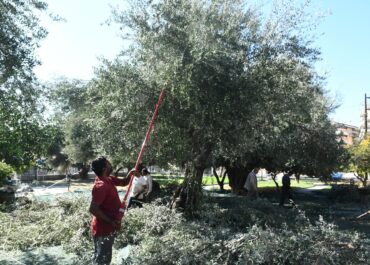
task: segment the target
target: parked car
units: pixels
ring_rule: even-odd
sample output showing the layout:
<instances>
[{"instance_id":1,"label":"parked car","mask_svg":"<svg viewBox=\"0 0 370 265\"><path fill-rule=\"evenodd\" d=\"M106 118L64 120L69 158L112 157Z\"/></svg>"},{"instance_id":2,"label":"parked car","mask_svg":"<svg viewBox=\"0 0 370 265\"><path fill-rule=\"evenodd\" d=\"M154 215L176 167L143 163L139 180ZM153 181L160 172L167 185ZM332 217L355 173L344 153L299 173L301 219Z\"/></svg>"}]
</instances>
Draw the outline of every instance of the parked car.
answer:
<instances>
[{"instance_id":1,"label":"parked car","mask_svg":"<svg viewBox=\"0 0 370 265\"><path fill-rule=\"evenodd\" d=\"M333 172L331 175L332 180L334 181L338 181L342 179L343 177L343 173L339 172Z\"/></svg>"}]
</instances>

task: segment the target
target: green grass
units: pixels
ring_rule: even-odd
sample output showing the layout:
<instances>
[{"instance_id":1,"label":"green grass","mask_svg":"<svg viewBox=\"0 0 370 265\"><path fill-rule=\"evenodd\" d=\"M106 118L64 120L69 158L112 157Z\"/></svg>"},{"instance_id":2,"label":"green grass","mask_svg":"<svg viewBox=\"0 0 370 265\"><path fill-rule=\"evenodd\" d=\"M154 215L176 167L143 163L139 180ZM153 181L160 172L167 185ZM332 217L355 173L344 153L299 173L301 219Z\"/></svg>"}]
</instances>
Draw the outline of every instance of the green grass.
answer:
<instances>
[{"instance_id":1,"label":"green grass","mask_svg":"<svg viewBox=\"0 0 370 265\"><path fill-rule=\"evenodd\" d=\"M160 185L164 185L165 186L175 184L181 184L184 178L183 176L173 177L165 175L153 175L153 179L157 181ZM205 185L217 185L217 182L215 177L207 175L203 176L202 184ZM228 178L226 176L224 184L228 184L229 182Z\"/></svg>"},{"instance_id":2,"label":"green grass","mask_svg":"<svg viewBox=\"0 0 370 265\"><path fill-rule=\"evenodd\" d=\"M291 180L291 187L305 188L309 188L315 186L316 183L318 183L318 181L314 179L307 179L303 180L300 180L300 181L298 184L296 180ZM258 187L276 187L276 186L273 180L266 180L262 181L258 181ZM281 186L281 181L278 181L279 186Z\"/></svg>"},{"instance_id":3,"label":"green grass","mask_svg":"<svg viewBox=\"0 0 370 265\"><path fill-rule=\"evenodd\" d=\"M153 176L154 180L155 180L159 182L159 184L164 186L176 184L181 184L183 180L183 176L174 177L163 175L155 175ZM313 187L321 182L316 179L306 179L300 180L299 184L295 179L291 179L291 185L292 187L301 188L308 188ZM202 184L205 185L218 185L216 178L212 176L208 175L204 175L203 177ZM267 187L265 188L272 187L276 187L276 186L273 180L260 180L258 177L258 187L262 188ZM228 185L229 181L228 177L226 177L224 183L224 184ZM281 181L279 179L278 183L280 187L281 185Z\"/></svg>"},{"instance_id":4,"label":"green grass","mask_svg":"<svg viewBox=\"0 0 370 265\"><path fill-rule=\"evenodd\" d=\"M214 176L204 175L203 177L202 184L205 185L218 185L216 178ZM224 183L224 184L228 184L229 182L228 176L227 178L226 176Z\"/></svg>"},{"instance_id":5,"label":"green grass","mask_svg":"<svg viewBox=\"0 0 370 265\"><path fill-rule=\"evenodd\" d=\"M153 179L158 182L161 186L178 185L182 183L183 179L183 177L174 177L163 175L153 175Z\"/></svg>"},{"instance_id":6,"label":"green grass","mask_svg":"<svg viewBox=\"0 0 370 265\"><path fill-rule=\"evenodd\" d=\"M291 181L291 185L292 187L305 188L309 188L314 186L318 184L319 182L318 180L314 179L307 179L301 180L298 184L296 180L292 179ZM217 182L215 177L211 176L204 176L202 181L203 185L217 185ZM276 187L276 186L273 180L263 180L261 181L258 177L258 187ZM226 176L224 184L228 184L229 180ZM278 181L279 186L281 186L281 181Z\"/></svg>"}]
</instances>

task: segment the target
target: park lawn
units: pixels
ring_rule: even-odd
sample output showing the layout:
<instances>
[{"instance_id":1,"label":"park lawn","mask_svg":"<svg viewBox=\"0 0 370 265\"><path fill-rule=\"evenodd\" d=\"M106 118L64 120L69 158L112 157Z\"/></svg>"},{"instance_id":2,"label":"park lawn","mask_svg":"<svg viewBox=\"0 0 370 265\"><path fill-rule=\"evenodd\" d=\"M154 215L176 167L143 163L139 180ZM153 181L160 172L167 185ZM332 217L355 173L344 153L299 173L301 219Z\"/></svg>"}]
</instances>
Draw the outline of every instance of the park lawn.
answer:
<instances>
[{"instance_id":1,"label":"park lawn","mask_svg":"<svg viewBox=\"0 0 370 265\"><path fill-rule=\"evenodd\" d=\"M182 183L184 178L182 177L184 176L176 176L158 175L152 175L153 179L158 182L161 186L165 186L178 185Z\"/></svg>"},{"instance_id":2,"label":"park lawn","mask_svg":"<svg viewBox=\"0 0 370 265\"><path fill-rule=\"evenodd\" d=\"M178 185L182 183L184 179L184 176L176 176L160 174L153 175L153 179L157 181L161 186L167 186ZM299 183L293 178L291 181L291 186L295 188L310 188L322 184L318 179L301 179ZM81 183L80 181L72 181L71 186L71 191L76 190L84 190L86 189L91 190L93 182L93 180L88 180ZM214 188L219 188L215 177L210 175L204 175L202 182L203 186L217 186ZM258 182L258 188L276 188L274 181L272 179L262 180L259 178L257 178ZM40 183L46 186L48 186L61 181L59 180L57 181L51 181ZM228 190L229 179L230 178L226 177L224 183L225 184L224 188ZM66 185L66 183L62 182L60 184L61 186ZM278 180L279 186L281 186L281 180Z\"/></svg>"},{"instance_id":3,"label":"park lawn","mask_svg":"<svg viewBox=\"0 0 370 265\"><path fill-rule=\"evenodd\" d=\"M208 175L204 175L203 177L202 184L205 185L218 185L216 178L213 176ZM228 177L225 177L225 179L224 184L228 184L229 182L229 181Z\"/></svg>"},{"instance_id":4,"label":"park lawn","mask_svg":"<svg viewBox=\"0 0 370 265\"><path fill-rule=\"evenodd\" d=\"M183 182L184 176L177 176L157 175L153 175L153 179L159 183L161 185L167 186L168 185L176 184L180 184ZM217 182L215 177L207 175L204 175L203 177L202 184L205 185L217 185ZM228 178L226 176L224 183L224 184L228 184L229 182Z\"/></svg>"},{"instance_id":5,"label":"park lawn","mask_svg":"<svg viewBox=\"0 0 370 265\"><path fill-rule=\"evenodd\" d=\"M305 180L300 180L299 183L295 180L291 180L291 187L304 188L309 188L319 184L319 181L315 179L303 179ZM259 179L258 183L258 187L276 187L276 186L273 180L266 180L260 181ZM278 181L279 186L282 186L281 181Z\"/></svg>"},{"instance_id":6,"label":"park lawn","mask_svg":"<svg viewBox=\"0 0 370 265\"><path fill-rule=\"evenodd\" d=\"M291 179L291 186L293 187L304 188L308 188L321 184L321 182L317 179L304 179L299 181L299 184L295 179ZM260 180L258 177L258 187L277 187L272 179L266 180ZM203 185L217 185L216 177L204 175L202 182ZM229 182L228 176L227 178L226 176L224 183L224 184L228 184ZM279 186L281 186L281 180L278 181Z\"/></svg>"},{"instance_id":7,"label":"park lawn","mask_svg":"<svg viewBox=\"0 0 370 265\"><path fill-rule=\"evenodd\" d=\"M183 176L178 176L174 177L174 176L159 175L155 175L153 176L154 180L158 181L160 185L165 185L163 186L172 185L177 185L181 184L184 178ZM298 183L295 179L291 179L291 186L297 188L310 188L321 184L321 182L317 179L301 179ZM217 185L218 185L215 176L206 175L204 176L203 177L202 183L204 186ZM267 187L265 188L272 187L276 187L276 186L273 180L269 179L270 180L262 180L258 179L258 187L262 188ZM226 177L224 182L225 186L225 189L228 185L229 181L228 177ZM279 179L278 183L280 187L281 185L281 181Z\"/></svg>"},{"instance_id":8,"label":"park lawn","mask_svg":"<svg viewBox=\"0 0 370 265\"><path fill-rule=\"evenodd\" d=\"M299 181L299 183L294 179L291 180L291 185L292 187L303 188L309 188L321 184L320 180L314 179L304 179ZM260 180L258 177L258 187L277 187L272 179L266 180ZM215 177L207 175L203 177L202 185L217 185L217 182ZM228 184L229 182L228 176L227 178L226 176L224 183L224 184ZM281 180L278 181L279 186L281 186Z\"/></svg>"}]
</instances>

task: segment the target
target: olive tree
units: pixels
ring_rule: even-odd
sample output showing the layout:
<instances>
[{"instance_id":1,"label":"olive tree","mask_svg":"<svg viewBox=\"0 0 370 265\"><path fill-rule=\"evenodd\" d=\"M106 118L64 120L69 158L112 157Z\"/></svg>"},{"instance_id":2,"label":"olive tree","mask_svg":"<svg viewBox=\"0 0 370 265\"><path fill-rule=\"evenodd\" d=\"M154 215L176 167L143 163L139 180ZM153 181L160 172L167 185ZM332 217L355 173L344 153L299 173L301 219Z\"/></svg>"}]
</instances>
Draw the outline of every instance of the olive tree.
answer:
<instances>
[{"instance_id":1,"label":"olive tree","mask_svg":"<svg viewBox=\"0 0 370 265\"><path fill-rule=\"evenodd\" d=\"M350 148L349 152L350 154L350 166L349 164L350 169L356 172L356 177L361 181L363 186L367 186L368 179L368 175L370 171L370 150L369 137L367 137L354 146Z\"/></svg>"},{"instance_id":2,"label":"olive tree","mask_svg":"<svg viewBox=\"0 0 370 265\"><path fill-rule=\"evenodd\" d=\"M50 161L52 165L66 167L71 164L80 167L80 177L87 177L90 161L95 155L95 150L92 139L93 131L92 127L88 124L88 112L90 111L86 93L88 84L79 80L73 80L61 79L53 83L49 84L50 89L49 98L50 102L52 102L54 107L54 119L59 122L60 129L62 133L63 140L58 142L54 147L56 159Z\"/></svg>"},{"instance_id":3,"label":"olive tree","mask_svg":"<svg viewBox=\"0 0 370 265\"><path fill-rule=\"evenodd\" d=\"M87 92L91 111L89 113L90 124L94 124L95 143L99 143L99 152L111 154L116 158L134 162L160 90L166 89L166 97L160 110L151 143L152 147L143 161L174 162L185 167L186 177L174 201L191 213L197 209L201 194L201 184L204 169L210 166L220 156L232 167L240 162L242 166L262 163L267 155L259 155L262 150L271 151L270 140L274 143L274 150L288 150L287 142L292 146L300 141L280 141L280 137L290 130L288 140L299 133L298 127L303 131L306 123L313 125L316 115L314 109L320 101L323 121L327 121L327 108L319 79L312 68L320 53L311 47L310 40L305 38L307 22L304 13L305 6L276 8L271 18L264 19L261 12L241 1L195 1L187 0L165 1L142 1L134 2L128 11L115 10L114 19L128 29L123 37L130 40L132 44L115 62L105 62L97 71L96 77L90 84Z\"/></svg>"}]
</instances>

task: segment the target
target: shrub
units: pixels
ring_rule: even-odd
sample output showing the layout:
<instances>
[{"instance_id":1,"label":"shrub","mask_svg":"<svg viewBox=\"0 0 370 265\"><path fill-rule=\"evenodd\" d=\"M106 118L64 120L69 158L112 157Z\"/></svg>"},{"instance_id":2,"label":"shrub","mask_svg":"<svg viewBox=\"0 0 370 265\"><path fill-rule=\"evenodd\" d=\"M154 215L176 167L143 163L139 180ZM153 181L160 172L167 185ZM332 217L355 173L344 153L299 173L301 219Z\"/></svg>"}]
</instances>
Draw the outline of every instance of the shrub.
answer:
<instances>
[{"instance_id":1,"label":"shrub","mask_svg":"<svg viewBox=\"0 0 370 265\"><path fill-rule=\"evenodd\" d=\"M2 186L4 179L9 176L14 172L13 168L9 165L3 162L0 162L0 186Z\"/></svg>"},{"instance_id":2,"label":"shrub","mask_svg":"<svg viewBox=\"0 0 370 265\"><path fill-rule=\"evenodd\" d=\"M332 189L330 191L329 196L332 200L342 202L344 202L349 201L347 202L357 201L361 198L360 197L358 186L354 185L342 184L340 185L332 185Z\"/></svg>"}]
</instances>

